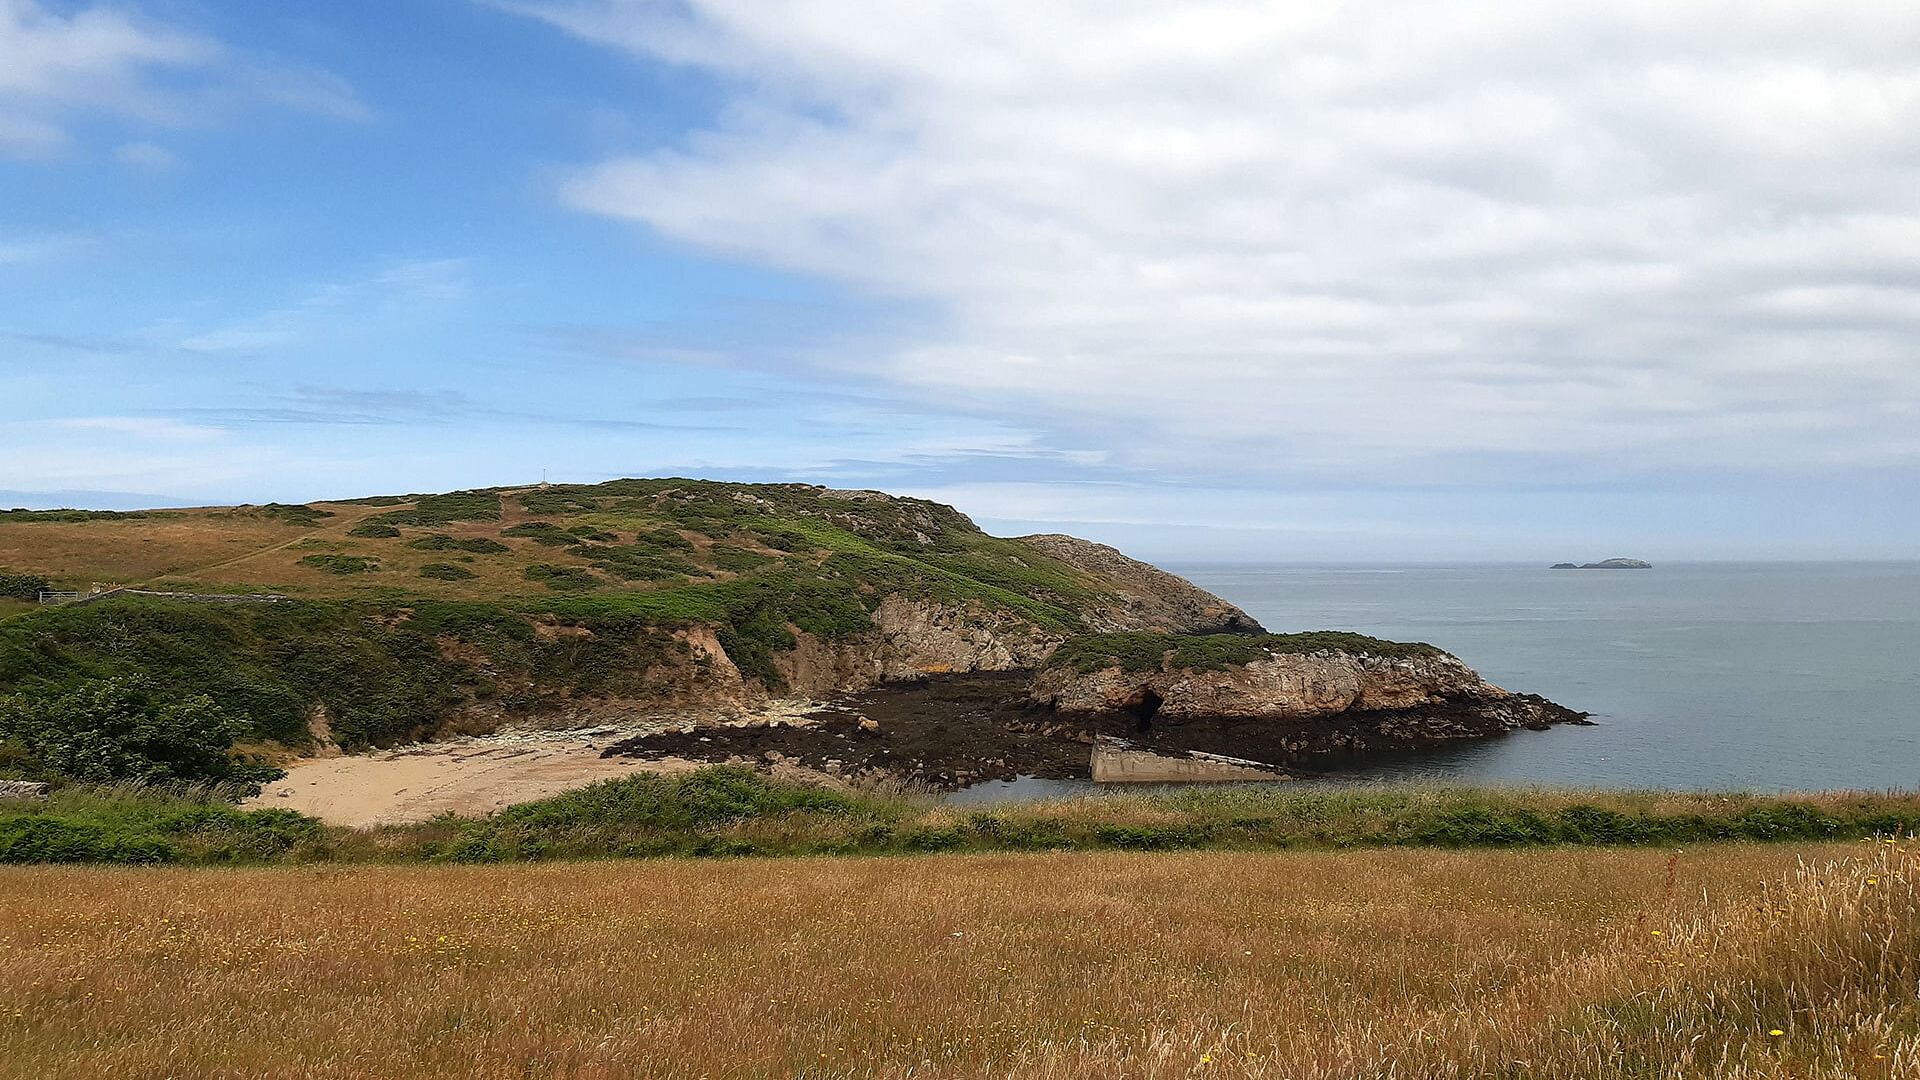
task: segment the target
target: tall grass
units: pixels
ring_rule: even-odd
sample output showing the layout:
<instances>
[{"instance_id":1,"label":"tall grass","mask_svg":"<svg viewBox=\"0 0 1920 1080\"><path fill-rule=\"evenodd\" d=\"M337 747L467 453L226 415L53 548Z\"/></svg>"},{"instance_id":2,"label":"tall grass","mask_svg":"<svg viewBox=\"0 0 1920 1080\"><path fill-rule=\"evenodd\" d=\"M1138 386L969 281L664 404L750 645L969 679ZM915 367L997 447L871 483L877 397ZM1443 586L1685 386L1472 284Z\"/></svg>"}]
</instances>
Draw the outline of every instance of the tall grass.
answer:
<instances>
[{"instance_id":1,"label":"tall grass","mask_svg":"<svg viewBox=\"0 0 1920 1080\"><path fill-rule=\"evenodd\" d=\"M49 805L0 802L0 862L66 861L303 862L499 862L657 856L774 856L1016 851L1193 850L1264 851L1388 847L1467 848L1585 845L1668 847L1701 842L1847 840L1920 832L1920 796L1835 793L1799 796L1405 787L1291 790L1283 786L1209 787L1170 793L1103 795L1032 804L983 807L945 804L911 786L876 784L827 788L776 780L743 766L714 766L674 776L645 773L605 781L479 818L443 817L432 822L365 830L327 826L289 811L204 810L204 799L181 799L166 790L119 789L106 801L78 787L62 790ZM4 843L7 836L85 838L56 844Z\"/></svg>"},{"instance_id":2,"label":"tall grass","mask_svg":"<svg viewBox=\"0 0 1920 1080\"><path fill-rule=\"evenodd\" d=\"M0 1076L650 1077L1179 1078L1610 1080L1704 1078L1826 1080L1920 1076L1920 877L1910 845L1720 846L1682 852L1610 850L1040 855L497 867L231 870L22 868L0 873Z\"/></svg>"}]
</instances>

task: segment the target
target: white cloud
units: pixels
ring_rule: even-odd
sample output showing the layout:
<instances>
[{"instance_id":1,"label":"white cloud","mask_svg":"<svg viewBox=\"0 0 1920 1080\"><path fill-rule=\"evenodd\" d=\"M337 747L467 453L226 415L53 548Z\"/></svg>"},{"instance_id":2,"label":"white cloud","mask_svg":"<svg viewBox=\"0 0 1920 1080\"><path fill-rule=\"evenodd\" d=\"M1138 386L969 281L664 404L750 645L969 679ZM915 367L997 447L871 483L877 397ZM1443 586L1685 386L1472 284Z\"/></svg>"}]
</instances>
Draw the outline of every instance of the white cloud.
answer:
<instances>
[{"instance_id":1,"label":"white cloud","mask_svg":"<svg viewBox=\"0 0 1920 1080\"><path fill-rule=\"evenodd\" d=\"M79 111L104 111L144 123L183 126L201 125L248 105L265 104L346 119L362 119L368 113L349 85L331 73L241 53L206 35L161 24L118 5L96 4L66 13L40 0L0 0L0 153L37 158L59 151L70 140L65 121Z\"/></svg>"},{"instance_id":2,"label":"white cloud","mask_svg":"<svg viewBox=\"0 0 1920 1080\"><path fill-rule=\"evenodd\" d=\"M1837 8L1814 0L1639 0L1602 6L1516 5L1498 0L1362 0L1341 4L935 0L907 5L837 0L579 0L509 4L592 40L720 75L736 95L719 121L676 146L578 168L560 190L571 207L637 222L704 249L938 306L942 326L842 363L948 401L1015 414L1136 468L1226 471L1352 471L1459 478L1522 459L1588 470L1713 466L1780 470L1916 463L1912 415L1920 396L1920 124L1920 27L1907 0L1864 0Z\"/></svg>"}]
</instances>

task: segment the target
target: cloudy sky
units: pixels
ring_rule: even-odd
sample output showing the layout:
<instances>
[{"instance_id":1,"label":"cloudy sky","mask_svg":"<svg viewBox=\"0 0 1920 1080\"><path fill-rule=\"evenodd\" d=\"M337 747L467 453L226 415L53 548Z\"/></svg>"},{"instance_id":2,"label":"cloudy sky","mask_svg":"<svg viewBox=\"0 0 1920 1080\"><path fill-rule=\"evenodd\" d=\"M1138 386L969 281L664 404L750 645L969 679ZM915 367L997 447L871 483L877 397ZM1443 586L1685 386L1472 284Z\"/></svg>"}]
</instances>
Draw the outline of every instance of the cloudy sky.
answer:
<instances>
[{"instance_id":1,"label":"cloudy sky","mask_svg":"<svg viewBox=\"0 0 1920 1080\"><path fill-rule=\"evenodd\" d=\"M102 505L283 500L663 473L872 486L949 500L997 531L1070 530L1170 559L1373 560L1920 557L1920 17L1911 0L1668 0L1571 5L1472 0L1172 3L1131 0L359 0L314 6L228 0L0 1L0 505Z\"/></svg>"}]
</instances>

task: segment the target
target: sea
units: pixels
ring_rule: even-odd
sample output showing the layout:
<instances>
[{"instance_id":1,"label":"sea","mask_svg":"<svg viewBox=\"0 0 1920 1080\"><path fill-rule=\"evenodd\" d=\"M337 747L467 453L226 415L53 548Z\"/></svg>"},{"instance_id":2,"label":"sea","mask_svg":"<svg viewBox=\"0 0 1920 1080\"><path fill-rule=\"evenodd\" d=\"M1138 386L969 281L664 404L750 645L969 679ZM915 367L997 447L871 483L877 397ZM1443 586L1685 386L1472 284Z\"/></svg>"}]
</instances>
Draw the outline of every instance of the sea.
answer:
<instances>
[{"instance_id":1,"label":"sea","mask_svg":"<svg viewBox=\"0 0 1920 1080\"><path fill-rule=\"evenodd\" d=\"M1649 570L1552 570L1542 566L1169 565L1168 569L1239 605L1275 632L1336 629L1431 643L1458 656L1492 682L1592 713L1594 727L1563 726L1358 764L1330 778L1335 782L1401 781L1698 790L1920 790L1920 562L1895 563L1662 563ZM1082 783L1027 781L969 793L972 801L1063 794Z\"/></svg>"}]
</instances>

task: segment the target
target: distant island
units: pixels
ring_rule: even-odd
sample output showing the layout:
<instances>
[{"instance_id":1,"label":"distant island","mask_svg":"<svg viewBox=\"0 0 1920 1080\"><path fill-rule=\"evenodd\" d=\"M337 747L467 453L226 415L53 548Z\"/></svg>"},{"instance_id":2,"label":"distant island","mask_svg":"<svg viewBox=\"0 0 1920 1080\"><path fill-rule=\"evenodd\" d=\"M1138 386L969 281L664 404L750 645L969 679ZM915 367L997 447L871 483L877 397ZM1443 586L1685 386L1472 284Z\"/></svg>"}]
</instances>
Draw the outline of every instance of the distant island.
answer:
<instances>
[{"instance_id":1,"label":"distant island","mask_svg":"<svg viewBox=\"0 0 1920 1080\"><path fill-rule=\"evenodd\" d=\"M1652 565L1645 561L1631 558L1615 557L1592 563L1578 564L1565 562L1553 564L1550 568L1558 570L1573 569L1651 569Z\"/></svg>"}]
</instances>

